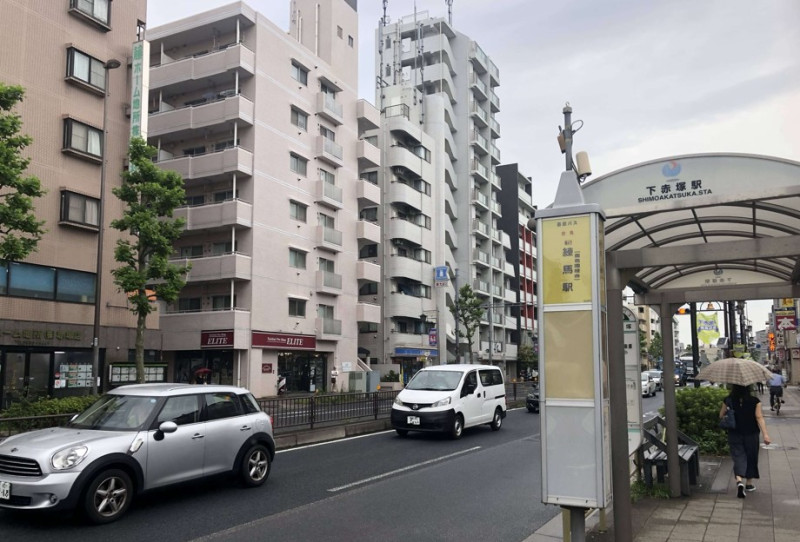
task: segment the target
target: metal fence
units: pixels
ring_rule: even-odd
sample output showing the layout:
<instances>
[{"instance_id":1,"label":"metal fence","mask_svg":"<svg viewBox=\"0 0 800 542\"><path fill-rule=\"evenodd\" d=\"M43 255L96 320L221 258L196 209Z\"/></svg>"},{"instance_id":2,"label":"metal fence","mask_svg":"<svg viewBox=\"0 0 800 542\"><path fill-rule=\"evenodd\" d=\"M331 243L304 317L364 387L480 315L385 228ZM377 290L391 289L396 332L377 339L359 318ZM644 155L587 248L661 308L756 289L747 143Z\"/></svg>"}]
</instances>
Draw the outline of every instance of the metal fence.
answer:
<instances>
[{"instance_id":1,"label":"metal fence","mask_svg":"<svg viewBox=\"0 0 800 542\"><path fill-rule=\"evenodd\" d=\"M320 426L341 424L389 417L394 400L399 390L387 391L325 394L276 397L258 399L259 407L273 418L273 426L276 431L304 428L313 429ZM4 438L16 433L66 424L76 413L70 413L34 417L0 418L0 439ZM527 394L535 385L531 382L506 382L506 399L511 407L515 402L524 401Z\"/></svg>"}]
</instances>

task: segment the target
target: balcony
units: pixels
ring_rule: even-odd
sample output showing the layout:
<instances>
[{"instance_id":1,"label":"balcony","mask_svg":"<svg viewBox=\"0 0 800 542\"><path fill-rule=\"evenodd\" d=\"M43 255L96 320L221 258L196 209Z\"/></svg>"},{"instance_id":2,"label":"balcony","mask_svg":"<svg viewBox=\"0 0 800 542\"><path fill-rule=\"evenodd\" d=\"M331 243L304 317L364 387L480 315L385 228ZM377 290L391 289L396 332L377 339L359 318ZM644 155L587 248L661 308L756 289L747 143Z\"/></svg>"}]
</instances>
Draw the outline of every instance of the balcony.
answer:
<instances>
[{"instance_id":1,"label":"balcony","mask_svg":"<svg viewBox=\"0 0 800 542\"><path fill-rule=\"evenodd\" d=\"M380 305L360 302L356 303L356 321L358 322L381 323L381 309Z\"/></svg>"},{"instance_id":2,"label":"balcony","mask_svg":"<svg viewBox=\"0 0 800 542\"><path fill-rule=\"evenodd\" d=\"M227 253L219 255L201 257L188 259L184 258L171 259L170 263L182 266L190 263L192 267L187 276L187 283L213 282L223 280L251 280L252 258L248 255L237 253Z\"/></svg>"},{"instance_id":3,"label":"balcony","mask_svg":"<svg viewBox=\"0 0 800 542\"><path fill-rule=\"evenodd\" d=\"M388 300L389 305L386 310L387 314L390 314L394 317L402 317L414 319L418 319L421 313L423 304L428 299L404 294L397 292L393 292L390 296Z\"/></svg>"},{"instance_id":4,"label":"balcony","mask_svg":"<svg viewBox=\"0 0 800 542\"><path fill-rule=\"evenodd\" d=\"M193 312L161 312L159 316L159 326L164 342L162 347L169 350L182 349L194 350L198 345L200 330L234 330L234 345L230 348L243 349L249 348L250 342L250 336L246 331L250 326L250 310L237 308L232 310L201 311Z\"/></svg>"},{"instance_id":5,"label":"balcony","mask_svg":"<svg viewBox=\"0 0 800 542\"><path fill-rule=\"evenodd\" d=\"M337 230L320 225L315 228L315 244L317 248L320 248L334 252L340 252L342 249L342 232Z\"/></svg>"},{"instance_id":6,"label":"balcony","mask_svg":"<svg viewBox=\"0 0 800 542\"><path fill-rule=\"evenodd\" d=\"M407 240L416 245L422 245L422 230L423 228L415 224L397 217L393 217L390 221L388 227L388 239L402 239Z\"/></svg>"},{"instance_id":7,"label":"balcony","mask_svg":"<svg viewBox=\"0 0 800 542\"><path fill-rule=\"evenodd\" d=\"M445 238L445 244L451 249L455 249L457 246L457 238L453 224L451 220L444 220ZM451 262L456 261L452 257Z\"/></svg>"},{"instance_id":8,"label":"balcony","mask_svg":"<svg viewBox=\"0 0 800 542\"><path fill-rule=\"evenodd\" d=\"M486 238L490 238L489 231L489 225L483 222L478 219L472 219L472 231L481 235Z\"/></svg>"},{"instance_id":9,"label":"balcony","mask_svg":"<svg viewBox=\"0 0 800 542\"><path fill-rule=\"evenodd\" d=\"M498 216L502 216L501 205L500 203L494 200L490 200L490 205L492 213Z\"/></svg>"},{"instance_id":10,"label":"balcony","mask_svg":"<svg viewBox=\"0 0 800 542\"><path fill-rule=\"evenodd\" d=\"M450 160L444 160L445 168L445 180L449 187L452 192L458 189L456 182L457 177L454 169Z\"/></svg>"},{"instance_id":11,"label":"balcony","mask_svg":"<svg viewBox=\"0 0 800 542\"><path fill-rule=\"evenodd\" d=\"M376 129L380 127L380 112L374 105L363 99L359 99L357 102L357 117L359 133L360 134L368 130Z\"/></svg>"},{"instance_id":12,"label":"balcony","mask_svg":"<svg viewBox=\"0 0 800 542\"><path fill-rule=\"evenodd\" d=\"M477 159L473 158L470 162L470 173L477 178L477 180L481 181L485 183L489 181L489 171L487 167L479 162Z\"/></svg>"},{"instance_id":13,"label":"balcony","mask_svg":"<svg viewBox=\"0 0 800 542\"><path fill-rule=\"evenodd\" d=\"M475 94L476 99L479 101L485 101L489 96L489 92L486 85L478 76L478 74L471 70L469 78L470 85Z\"/></svg>"},{"instance_id":14,"label":"balcony","mask_svg":"<svg viewBox=\"0 0 800 542\"><path fill-rule=\"evenodd\" d=\"M388 199L389 199L388 203L403 203L410 206L418 211L422 211L422 202L423 198L428 198L427 196L403 182L394 181L389 183Z\"/></svg>"},{"instance_id":15,"label":"balcony","mask_svg":"<svg viewBox=\"0 0 800 542\"><path fill-rule=\"evenodd\" d=\"M405 147L397 145L389 147L387 154L387 166L394 167L401 167L410 172L416 177L423 178L423 164L424 160Z\"/></svg>"},{"instance_id":16,"label":"balcony","mask_svg":"<svg viewBox=\"0 0 800 542\"><path fill-rule=\"evenodd\" d=\"M516 276L516 270L513 264L509 262L506 261L503 270L505 275L512 277Z\"/></svg>"},{"instance_id":17,"label":"balcony","mask_svg":"<svg viewBox=\"0 0 800 542\"><path fill-rule=\"evenodd\" d=\"M233 147L219 151L196 155L162 159L157 162L158 167L164 170L175 171L185 180L213 177L228 177L233 173L249 177L253 171L253 153L240 147Z\"/></svg>"},{"instance_id":18,"label":"balcony","mask_svg":"<svg viewBox=\"0 0 800 542\"><path fill-rule=\"evenodd\" d=\"M503 297L505 302L510 303L516 303L516 291L509 288L506 288ZM513 272L511 274L513 277ZM509 265L511 264L507 264L507 266Z\"/></svg>"},{"instance_id":19,"label":"balcony","mask_svg":"<svg viewBox=\"0 0 800 542\"><path fill-rule=\"evenodd\" d=\"M479 103L472 100L470 102L470 114L475 122L480 128L484 128L489 126L489 115L487 111L481 107Z\"/></svg>"},{"instance_id":20,"label":"balcony","mask_svg":"<svg viewBox=\"0 0 800 542\"><path fill-rule=\"evenodd\" d=\"M472 194L472 203L477 204L481 206L483 210L489 210L489 200L487 196L476 189L473 189Z\"/></svg>"},{"instance_id":21,"label":"balcony","mask_svg":"<svg viewBox=\"0 0 800 542\"><path fill-rule=\"evenodd\" d=\"M148 119L148 137L160 137L168 134L171 140L185 138L191 131L219 125L227 124L231 125L235 122L241 123L240 125L252 126L254 121L254 105L252 101L240 95L206 103L178 108L151 114Z\"/></svg>"},{"instance_id":22,"label":"balcony","mask_svg":"<svg viewBox=\"0 0 800 542\"><path fill-rule=\"evenodd\" d=\"M501 155L500 151L498 147L494 145L491 146L490 152L493 164L499 164L501 161Z\"/></svg>"},{"instance_id":23,"label":"balcony","mask_svg":"<svg viewBox=\"0 0 800 542\"><path fill-rule=\"evenodd\" d=\"M509 234L504 231L501 231L501 235L502 237L501 242L502 246L508 250L511 250L511 239L509 235Z\"/></svg>"},{"instance_id":24,"label":"balcony","mask_svg":"<svg viewBox=\"0 0 800 542\"><path fill-rule=\"evenodd\" d=\"M343 109L341 104L337 103L334 95L319 91L317 94L316 101L316 111L319 115L337 126L343 124Z\"/></svg>"},{"instance_id":25,"label":"balcony","mask_svg":"<svg viewBox=\"0 0 800 542\"><path fill-rule=\"evenodd\" d=\"M411 80L417 82L417 88L422 89L431 85L438 92L442 92L447 95L451 103L457 102L454 84L449 66L445 62L426 65L424 70L412 70L411 76Z\"/></svg>"},{"instance_id":26,"label":"balcony","mask_svg":"<svg viewBox=\"0 0 800 542\"><path fill-rule=\"evenodd\" d=\"M317 340L337 340L341 339L342 331L342 322L343 321L329 318L315 318L316 336Z\"/></svg>"},{"instance_id":27,"label":"balcony","mask_svg":"<svg viewBox=\"0 0 800 542\"><path fill-rule=\"evenodd\" d=\"M323 180L316 181L315 198L315 202L337 209L343 209L343 202L342 189L333 184L330 183Z\"/></svg>"},{"instance_id":28,"label":"balcony","mask_svg":"<svg viewBox=\"0 0 800 542\"><path fill-rule=\"evenodd\" d=\"M499 86L499 69L490 59L489 62L490 85L493 87Z\"/></svg>"},{"instance_id":29,"label":"balcony","mask_svg":"<svg viewBox=\"0 0 800 542\"><path fill-rule=\"evenodd\" d=\"M490 122L491 138L494 139L500 138L500 125L498 121L494 117L490 117Z\"/></svg>"},{"instance_id":30,"label":"balcony","mask_svg":"<svg viewBox=\"0 0 800 542\"><path fill-rule=\"evenodd\" d=\"M502 180L500 176L493 170L490 169L489 173L489 177L491 184L499 190L502 190Z\"/></svg>"},{"instance_id":31,"label":"balcony","mask_svg":"<svg viewBox=\"0 0 800 542\"><path fill-rule=\"evenodd\" d=\"M376 283L381 281L381 266L375 263L363 260L358 260L356 263L356 279L359 281L376 282Z\"/></svg>"},{"instance_id":32,"label":"balcony","mask_svg":"<svg viewBox=\"0 0 800 542\"><path fill-rule=\"evenodd\" d=\"M452 220L458 220L458 208L453 197L452 190L444 190L445 207L445 211Z\"/></svg>"},{"instance_id":33,"label":"balcony","mask_svg":"<svg viewBox=\"0 0 800 542\"><path fill-rule=\"evenodd\" d=\"M433 276L433 265L407 257L396 255L391 258L389 265L389 269L385 269L385 275L393 278L402 277L417 281L421 281L424 277L426 279Z\"/></svg>"},{"instance_id":34,"label":"balcony","mask_svg":"<svg viewBox=\"0 0 800 542\"><path fill-rule=\"evenodd\" d=\"M381 190L377 185L363 179L359 179L356 181L357 185L357 198L367 204L374 204L381 205Z\"/></svg>"},{"instance_id":35,"label":"balcony","mask_svg":"<svg viewBox=\"0 0 800 542\"><path fill-rule=\"evenodd\" d=\"M479 249L473 249L473 261L475 261L477 265L481 265L487 268L489 267L489 254Z\"/></svg>"},{"instance_id":36,"label":"balcony","mask_svg":"<svg viewBox=\"0 0 800 542\"><path fill-rule=\"evenodd\" d=\"M469 56L474 68L477 73L483 74L487 72L488 68L489 59L477 43L473 41L470 45Z\"/></svg>"},{"instance_id":37,"label":"balcony","mask_svg":"<svg viewBox=\"0 0 800 542\"><path fill-rule=\"evenodd\" d=\"M489 151L489 145L487 139L479 133L477 129L473 128L470 135L470 144L474 147L478 154L485 156Z\"/></svg>"},{"instance_id":38,"label":"balcony","mask_svg":"<svg viewBox=\"0 0 800 542\"><path fill-rule=\"evenodd\" d=\"M241 200L235 199L217 203L213 203L202 205L181 207L174 210L173 217L185 219L186 223L185 229L192 232L205 231L211 231L221 229L227 229L232 226L236 226L248 228L252 227L252 216L253 212L252 205Z\"/></svg>"},{"instance_id":39,"label":"balcony","mask_svg":"<svg viewBox=\"0 0 800 542\"><path fill-rule=\"evenodd\" d=\"M360 220L356 222L357 229L357 239L362 240L369 241L373 243L380 244L382 240L381 237L381 228L377 224L364 220Z\"/></svg>"},{"instance_id":40,"label":"balcony","mask_svg":"<svg viewBox=\"0 0 800 542\"><path fill-rule=\"evenodd\" d=\"M477 291L486 295L489 295L490 288L489 287L489 283L478 279L474 279L472 285L473 289Z\"/></svg>"},{"instance_id":41,"label":"balcony","mask_svg":"<svg viewBox=\"0 0 800 542\"><path fill-rule=\"evenodd\" d=\"M149 77L149 88L151 92L155 90L178 84L184 84L188 81L194 81L200 86L200 82L221 74L231 77L234 71L238 71L241 77L253 76L255 72L255 53L241 44L234 44L223 49L196 55L151 67Z\"/></svg>"},{"instance_id":42,"label":"balcony","mask_svg":"<svg viewBox=\"0 0 800 542\"><path fill-rule=\"evenodd\" d=\"M342 292L342 275L322 270L316 270L316 289L317 293L332 295L340 295Z\"/></svg>"},{"instance_id":43,"label":"balcony","mask_svg":"<svg viewBox=\"0 0 800 542\"><path fill-rule=\"evenodd\" d=\"M342 146L324 136L321 135L316 137L315 154L317 158L325 161L337 168L343 166L343 151Z\"/></svg>"},{"instance_id":44,"label":"balcony","mask_svg":"<svg viewBox=\"0 0 800 542\"><path fill-rule=\"evenodd\" d=\"M491 113L495 113L500 111L500 102L499 98L494 92L490 92L489 94Z\"/></svg>"},{"instance_id":45,"label":"balcony","mask_svg":"<svg viewBox=\"0 0 800 542\"><path fill-rule=\"evenodd\" d=\"M365 140L359 140L357 146L357 156L360 169L379 167L381 164L381 151L379 148Z\"/></svg>"}]
</instances>

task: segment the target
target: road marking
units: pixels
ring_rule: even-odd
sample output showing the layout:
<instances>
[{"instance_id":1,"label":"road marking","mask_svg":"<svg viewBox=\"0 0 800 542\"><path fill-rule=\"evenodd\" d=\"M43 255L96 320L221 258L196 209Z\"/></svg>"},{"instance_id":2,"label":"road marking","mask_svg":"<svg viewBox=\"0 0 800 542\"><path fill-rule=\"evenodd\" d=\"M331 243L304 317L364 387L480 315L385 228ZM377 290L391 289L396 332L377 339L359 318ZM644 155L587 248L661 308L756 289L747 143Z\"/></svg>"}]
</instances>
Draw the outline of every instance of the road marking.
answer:
<instances>
[{"instance_id":1,"label":"road marking","mask_svg":"<svg viewBox=\"0 0 800 542\"><path fill-rule=\"evenodd\" d=\"M316 443L294 447L276 451L276 454L282 453L286 453L314 447L329 445L351 440L360 439L387 433L393 433L396 431L392 430L387 430L348 437ZM279 433L277 436L281 436Z\"/></svg>"},{"instance_id":2,"label":"road marking","mask_svg":"<svg viewBox=\"0 0 800 542\"><path fill-rule=\"evenodd\" d=\"M336 492L375 481L410 470L448 459L470 452L478 450L482 447L477 446L472 448L471 448L429 460L384 473L338 487L328 489L327 492Z\"/></svg>"}]
</instances>

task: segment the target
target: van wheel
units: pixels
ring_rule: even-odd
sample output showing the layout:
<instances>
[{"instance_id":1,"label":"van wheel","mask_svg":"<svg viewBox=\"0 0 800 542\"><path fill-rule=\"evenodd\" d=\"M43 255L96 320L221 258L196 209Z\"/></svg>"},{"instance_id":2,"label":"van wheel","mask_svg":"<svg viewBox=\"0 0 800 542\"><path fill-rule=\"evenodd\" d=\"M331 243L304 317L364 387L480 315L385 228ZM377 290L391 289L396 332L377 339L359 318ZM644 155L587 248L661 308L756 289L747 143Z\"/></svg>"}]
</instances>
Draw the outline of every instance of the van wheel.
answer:
<instances>
[{"instance_id":1,"label":"van wheel","mask_svg":"<svg viewBox=\"0 0 800 542\"><path fill-rule=\"evenodd\" d=\"M453 423L450 433L451 438L456 440L462 437L464 426L464 422L463 418L461 414L456 414Z\"/></svg>"},{"instance_id":2,"label":"van wheel","mask_svg":"<svg viewBox=\"0 0 800 542\"><path fill-rule=\"evenodd\" d=\"M110 469L101 472L91 481L84 495L83 504L83 510L88 520L95 524L103 524L112 522L118 519L126 512L130 505L133 497L133 485L130 477L124 471L117 469Z\"/></svg>"},{"instance_id":3,"label":"van wheel","mask_svg":"<svg viewBox=\"0 0 800 542\"><path fill-rule=\"evenodd\" d=\"M500 408L496 408L492 422L490 424L491 430L496 431L500 429L502 425L502 412Z\"/></svg>"},{"instance_id":4,"label":"van wheel","mask_svg":"<svg viewBox=\"0 0 800 542\"><path fill-rule=\"evenodd\" d=\"M395 429L398 436L402 437L406 437L407 436L409 431L404 429Z\"/></svg>"}]
</instances>

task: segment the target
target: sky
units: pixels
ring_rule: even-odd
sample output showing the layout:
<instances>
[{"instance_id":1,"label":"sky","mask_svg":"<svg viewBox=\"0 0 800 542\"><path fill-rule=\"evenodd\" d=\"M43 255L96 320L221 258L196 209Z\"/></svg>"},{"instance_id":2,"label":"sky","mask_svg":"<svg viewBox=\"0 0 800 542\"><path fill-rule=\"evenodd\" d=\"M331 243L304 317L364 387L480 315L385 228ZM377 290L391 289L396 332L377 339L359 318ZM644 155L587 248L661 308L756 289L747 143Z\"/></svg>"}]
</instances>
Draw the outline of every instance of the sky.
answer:
<instances>
[{"instance_id":1,"label":"sky","mask_svg":"<svg viewBox=\"0 0 800 542\"><path fill-rule=\"evenodd\" d=\"M499 122L502 136L497 143L504 163L518 163L522 173L533 178L533 203L543 208L552 202L565 161L556 143L559 126L563 126L563 106L568 102L573 110L573 124L582 119L584 125L574 136L574 151L588 151L594 178L643 161L690 153L731 152L766 155L800 161L800 24L800 0L672 0L668 2L643 2L639 0L550 0L453 0L452 27L475 40L499 68L500 84L495 90L500 100ZM383 0L359 0L359 96L375 104L374 34L383 12ZM232 2L228 0L148 0L147 24L150 28ZM388 0L387 13L391 22L416 11L447 18L446 0ZM289 0L248 0L248 4L282 28L289 30ZM749 302L747 306L755 330L763 329L771 301Z\"/></svg>"}]
</instances>

